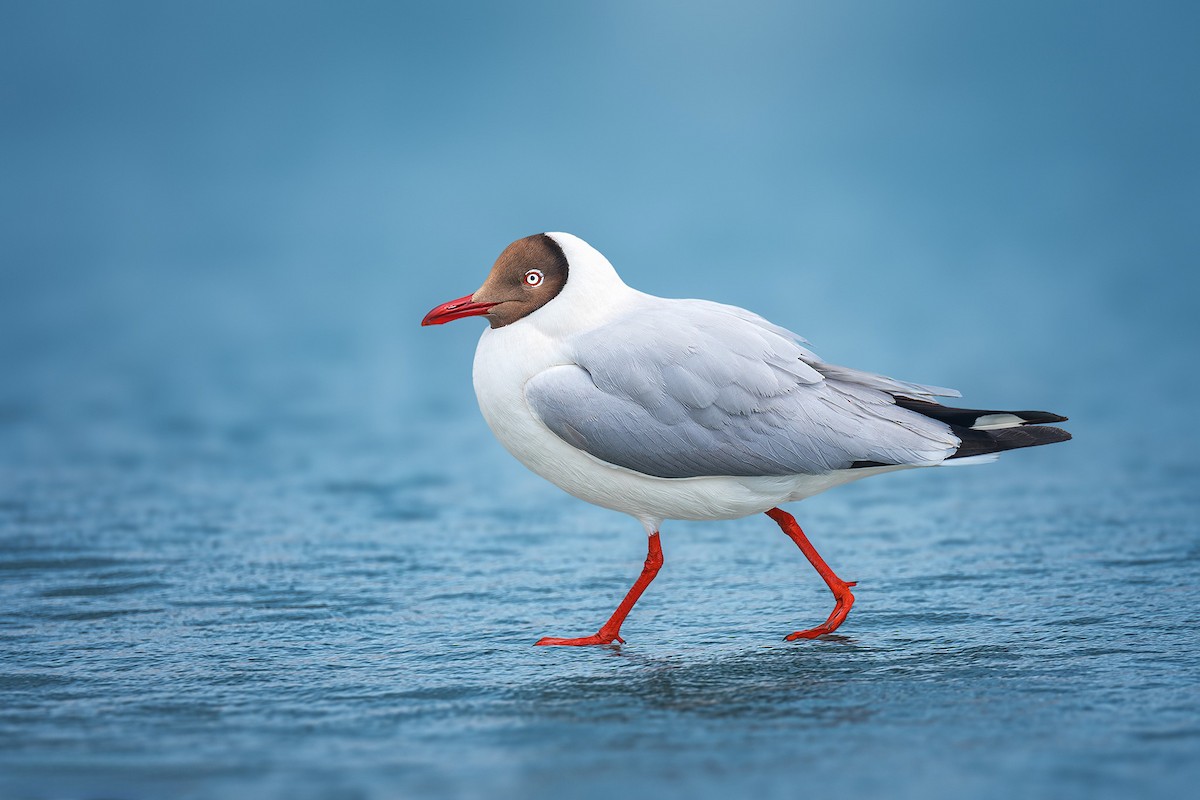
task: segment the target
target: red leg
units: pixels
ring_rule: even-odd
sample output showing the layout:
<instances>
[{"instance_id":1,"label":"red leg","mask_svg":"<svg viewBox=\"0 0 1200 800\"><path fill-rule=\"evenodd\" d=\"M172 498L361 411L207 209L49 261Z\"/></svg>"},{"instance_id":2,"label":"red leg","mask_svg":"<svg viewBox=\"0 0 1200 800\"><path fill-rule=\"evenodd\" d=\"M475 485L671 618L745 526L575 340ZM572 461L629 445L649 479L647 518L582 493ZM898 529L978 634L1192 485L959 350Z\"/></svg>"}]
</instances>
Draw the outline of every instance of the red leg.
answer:
<instances>
[{"instance_id":1,"label":"red leg","mask_svg":"<svg viewBox=\"0 0 1200 800\"><path fill-rule=\"evenodd\" d=\"M566 638L544 637L535 644L540 646L553 645L568 646L601 645L624 641L619 635L620 628L626 617L644 591L653 580L663 563L663 558L658 531L649 535L648 552L641 574L607 622L602 625L597 633L591 636L576 638Z\"/></svg>"},{"instance_id":2,"label":"red leg","mask_svg":"<svg viewBox=\"0 0 1200 800\"><path fill-rule=\"evenodd\" d=\"M786 638L787 642L802 638L810 639L833 632L842 624L849 612L855 599L849 588L857 583L842 581L824 561L810 542L792 515L778 508L773 508L764 512L780 525L781 529L795 542L832 591L836 601L835 607L825 622L814 628L791 633Z\"/></svg>"}]
</instances>

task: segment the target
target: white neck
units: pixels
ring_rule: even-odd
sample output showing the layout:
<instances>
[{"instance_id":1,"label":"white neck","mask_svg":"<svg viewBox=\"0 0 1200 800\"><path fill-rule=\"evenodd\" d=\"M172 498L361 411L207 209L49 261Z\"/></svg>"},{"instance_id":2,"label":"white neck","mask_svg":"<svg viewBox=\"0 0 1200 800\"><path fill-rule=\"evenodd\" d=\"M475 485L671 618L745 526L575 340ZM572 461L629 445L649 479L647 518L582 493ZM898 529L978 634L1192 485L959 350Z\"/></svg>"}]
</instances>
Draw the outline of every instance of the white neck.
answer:
<instances>
[{"instance_id":1,"label":"white neck","mask_svg":"<svg viewBox=\"0 0 1200 800\"><path fill-rule=\"evenodd\" d=\"M560 338L591 329L625 312L644 295L624 284L611 264L602 254L581 239L568 233L554 232L548 234L562 249L569 263L567 282L559 295L538 310L507 327L532 326L547 337Z\"/></svg>"}]
</instances>

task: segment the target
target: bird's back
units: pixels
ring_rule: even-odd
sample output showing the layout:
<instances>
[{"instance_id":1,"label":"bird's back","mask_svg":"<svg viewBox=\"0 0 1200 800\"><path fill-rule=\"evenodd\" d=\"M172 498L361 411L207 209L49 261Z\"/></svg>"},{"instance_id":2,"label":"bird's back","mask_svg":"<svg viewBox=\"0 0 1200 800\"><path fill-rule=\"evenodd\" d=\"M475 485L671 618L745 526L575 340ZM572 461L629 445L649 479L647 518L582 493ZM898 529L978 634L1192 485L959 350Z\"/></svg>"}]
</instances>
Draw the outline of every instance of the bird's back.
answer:
<instances>
[{"instance_id":1,"label":"bird's back","mask_svg":"<svg viewBox=\"0 0 1200 800\"><path fill-rule=\"evenodd\" d=\"M703 301L653 299L644 306L567 341L570 362L535 374L525 385L525 397L542 422L562 439L602 460L657 477L676 478L717 475L768 476L827 473L867 461L898 465L936 464L953 453L959 442L946 424L895 405L894 392L926 399L949 392L826 364L799 343L799 337L743 309Z\"/></svg>"}]
</instances>

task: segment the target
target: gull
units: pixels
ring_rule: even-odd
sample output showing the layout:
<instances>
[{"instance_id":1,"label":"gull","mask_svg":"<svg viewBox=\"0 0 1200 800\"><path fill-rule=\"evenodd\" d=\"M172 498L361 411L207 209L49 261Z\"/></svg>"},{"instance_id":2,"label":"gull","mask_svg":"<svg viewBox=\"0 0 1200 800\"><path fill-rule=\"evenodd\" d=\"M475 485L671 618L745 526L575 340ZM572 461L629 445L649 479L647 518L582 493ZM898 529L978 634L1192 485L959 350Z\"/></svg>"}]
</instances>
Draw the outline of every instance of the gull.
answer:
<instances>
[{"instance_id":1,"label":"gull","mask_svg":"<svg viewBox=\"0 0 1200 800\"><path fill-rule=\"evenodd\" d=\"M605 256L575 235L554 231L521 238L504 249L478 291L432 308L421 325L436 325L476 315L488 319L473 361L473 383L482 415L499 442L529 469L579 499L635 517L648 533L648 552L642 572L610 618L592 635L573 638L545 637L535 644L572 646L621 644L620 626L663 565L659 528L665 520L727 520L765 512L798 546L834 595L835 607L823 624L787 635L789 641L831 634L842 624L854 603L853 582L842 581L820 556L792 515L778 507L859 479L899 470L991 461L1002 451L1069 440L1068 432L1045 424L1067 419L1047 412L973 410L943 406L935 398L961 396L957 391L912 383L825 362L796 334L742 308L703 300L661 298L627 287Z\"/></svg>"}]
</instances>

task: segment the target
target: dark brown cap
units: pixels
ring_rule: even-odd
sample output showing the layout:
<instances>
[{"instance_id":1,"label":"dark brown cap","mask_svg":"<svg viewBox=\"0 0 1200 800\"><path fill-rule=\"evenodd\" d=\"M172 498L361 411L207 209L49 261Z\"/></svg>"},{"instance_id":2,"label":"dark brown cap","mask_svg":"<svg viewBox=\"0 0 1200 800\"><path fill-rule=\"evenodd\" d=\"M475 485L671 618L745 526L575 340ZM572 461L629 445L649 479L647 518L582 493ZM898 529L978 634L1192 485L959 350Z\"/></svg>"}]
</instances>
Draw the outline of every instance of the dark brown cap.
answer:
<instances>
[{"instance_id":1,"label":"dark brown cap","mask_svg":"<svg viewBox=\"0 0 1200 800\"><path fill-rule=\"evenodd\" d=\"M495 304L487 313L492 328L503 327L529 315L557 296L566 284L569 268L568 261L561 247L548 235L541 233L515 240L501 253L484 283L471 299L475 302Z\"/></svg>"}]
</instances>

